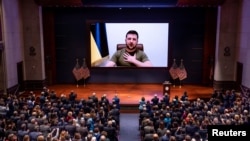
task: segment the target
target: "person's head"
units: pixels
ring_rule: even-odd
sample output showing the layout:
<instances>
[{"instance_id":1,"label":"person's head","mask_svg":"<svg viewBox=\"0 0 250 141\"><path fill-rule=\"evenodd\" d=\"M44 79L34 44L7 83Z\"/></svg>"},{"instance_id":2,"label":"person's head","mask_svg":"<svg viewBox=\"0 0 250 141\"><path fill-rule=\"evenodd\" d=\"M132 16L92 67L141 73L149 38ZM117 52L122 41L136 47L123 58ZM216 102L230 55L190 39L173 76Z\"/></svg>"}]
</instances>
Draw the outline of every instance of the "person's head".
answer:
<instances>
[{"instance_id":1,"label":"person's head","mask_svg":"<svg viewBox=\"0 0 250 141\"><path fill-rule=\"evenodd\" d=\"M8 140L11 141L17 141L17 136L16 135L11 133L11 134L8 135Z\"/></svg>"},{"instance_id":2,"label":"person's head","mask_svg":"<svg viewBox=\"0 0 250 141\"><path fill-rule=\"evenodd\" d=\"M141 97L141 101L145 101L145 97Z\"/></svg>"},{"instance_id":3,"label":"person's head","mask_svg":"<svg viewBox=\"0 0 250 141\"><path fill-rule=\"evenodd\" d=\"M102 135L106 137L107 137L107 132L106 131L102 131L101 134Z\"/></svg>"},{"instance_id":4,"label":"person's head","mask_svg":"<svg viewBox=\"0 0 250 141\"><path fill-rule=\"evenodd\" d=\"M100 137L100 141L106 141L106 136L105 135L101 135Z\"/></svg>"},{"instance_id":5,"label":"person's head","mask_svg":"<svg viewBox=\"0 0 250 141\"><path fill-rule=\"evenodd\" d=\"M192 139L193 138L189 135L185 135L184 140L185 141L191 141Z\"/></svg>"},{"instance_id":6,"label":"person's head","mask_svg":"<svg viewBox=\"0 0 250 141\"><path fill-rule=\"evenodd\" d=\"M154 133L153 135L153 139L154 141L158 141L159 139L159 137L157 133Z\"/></svg>"},{"instance_id":7,"label":"person's head","mask_svg":"<svg viewBox=\"0 0 250 141\"><path fill-rule=\"evenodd\" d=\"M125 42L126 42L127 47L127 51L131 51L129 52L134 51L136 50L136 44L137 46L139 36L137 31L133 30L129 30L126 34Z\"/></svg>"},{"instance_id":8,"label":"person's head","mask_svg":"<svg viewBox=\"0 0 250 141\"><path fill-rule=\"evenodd\" d=\"M108 121L108 126L110 126L110 128L113 124L111 120Z\"/></svg>"},{"instance_id":9,"label":"person's head","mask_svg":"<svg viewBox=\"0 0 250 141\"><path fill-rule=\"evenodd\" d=\"M81 134L78 132L77 131L74 135L74 139L76 140L80 140L81 138Z\"/></svg>"},{"instance_id":10,"label":"person's head","mask_svg":"<svg viewBox=\"0 0 250 141\"><path fill-rule=\"evenodd\" d=\"M30 137L27 133L25 136L24 134L23 141L30 141Z\"/></svg>"},{"instance_id":11,"label":"person's head","mask_svg":"<svg viewBox=\"0 0 250 141\"><path fill-rule=\"evenodd\" d=\"M37 135L37 141L45 141L45 137L43 135L39 135L38 137Z\"/></svg>"},{"instance_id":12,"label":"person's head","mask_svg":"<svg viewBox=\"0 0 250 141\"><path fill-rule=\"evenodd\" d=\"M90 132L86 137L87 141L91 141L91 140L93 136L92 132L91 134Z\"/></svg>"}]
</instances>

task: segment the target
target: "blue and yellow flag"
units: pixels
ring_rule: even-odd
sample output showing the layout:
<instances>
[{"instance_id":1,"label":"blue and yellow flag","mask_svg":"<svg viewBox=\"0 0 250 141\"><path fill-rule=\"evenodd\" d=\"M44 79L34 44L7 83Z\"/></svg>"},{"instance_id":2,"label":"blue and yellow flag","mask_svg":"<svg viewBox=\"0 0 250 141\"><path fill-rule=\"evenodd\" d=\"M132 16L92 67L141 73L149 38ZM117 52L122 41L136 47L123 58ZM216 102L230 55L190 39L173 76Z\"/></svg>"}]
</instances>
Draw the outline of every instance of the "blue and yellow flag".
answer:
<instances>
[{"instance_id":1,"label":"blue and yellow flag","mask_svg":"<svg viewBox=\"0 0 250 141\"><path fill-rule=\"evenodd\" d=\"M109 59L109 53L107 39L106 27L105 23L96 23L92 25L91 26L90 40L91 46L91 66L99 66L107 60Z\"/></svg>"}]
</instances>

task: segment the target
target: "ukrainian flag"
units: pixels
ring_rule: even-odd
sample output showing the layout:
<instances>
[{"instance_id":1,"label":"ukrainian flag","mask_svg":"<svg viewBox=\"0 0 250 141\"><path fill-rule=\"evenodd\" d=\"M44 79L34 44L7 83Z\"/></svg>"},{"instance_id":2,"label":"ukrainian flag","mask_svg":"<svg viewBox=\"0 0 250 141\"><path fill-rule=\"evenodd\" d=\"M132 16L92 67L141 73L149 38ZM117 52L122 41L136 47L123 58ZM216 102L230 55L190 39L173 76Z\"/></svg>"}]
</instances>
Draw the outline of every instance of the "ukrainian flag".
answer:
<instances>
[{"instance_id":1,"label":"ukrainian flag","mask_svg":"<svg viewBox=\"0 0 250 141\"><path fill-rule=\"evenodd\" d=\"M90 38L91 48L91 66L100 66L106 62L109 58L109 53L107 39L106 28L105 23L96 23L92 25L91 26Z\"/></svg>"}]
</instances>

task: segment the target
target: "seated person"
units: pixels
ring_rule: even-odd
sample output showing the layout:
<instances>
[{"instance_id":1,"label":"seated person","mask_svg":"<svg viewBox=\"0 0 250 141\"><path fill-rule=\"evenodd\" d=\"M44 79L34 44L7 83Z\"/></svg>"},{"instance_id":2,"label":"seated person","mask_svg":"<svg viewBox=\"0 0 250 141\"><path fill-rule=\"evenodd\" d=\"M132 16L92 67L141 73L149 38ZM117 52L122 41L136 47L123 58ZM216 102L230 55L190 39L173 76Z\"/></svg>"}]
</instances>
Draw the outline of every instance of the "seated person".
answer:
<instances>
[{"instance_id":1,"label":"seated person","mask_svg":"<svg viewBox=\"0 0 250 141\"><path fill-rule=\"evenodd\" d=\"M152 65L151 61L149 59L145 53L141 50L136 48L136 46L138 43L138 36L139 38L137 31L133 30L131 30L127 32L125 40L126 44L127 47L120 50L116 51L109 61L105 64L106 67L123 66L127 66L144 67L151 67Z\"/></svg>"}]
</instances>

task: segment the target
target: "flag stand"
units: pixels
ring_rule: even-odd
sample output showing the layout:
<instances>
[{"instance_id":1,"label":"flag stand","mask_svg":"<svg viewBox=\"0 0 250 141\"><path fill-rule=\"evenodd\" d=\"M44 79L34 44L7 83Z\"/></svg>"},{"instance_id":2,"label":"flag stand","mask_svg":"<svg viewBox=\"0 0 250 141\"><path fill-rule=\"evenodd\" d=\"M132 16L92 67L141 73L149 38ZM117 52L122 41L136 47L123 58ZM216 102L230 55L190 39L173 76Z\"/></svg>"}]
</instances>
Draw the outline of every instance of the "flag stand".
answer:
<instances>
[{"instance_id":1,"label":"flag stand","mask_svg":"<svg viewBox=\"0 0 250 141\"><path fill-rule=\"evenodd\" d=\"M176 79L178 78L177 71L178 67L176 63L176 61L177 60L173 59L173 63L170 69L169 70L170 76L172 77L173 83L173 87L175 87L176 83Z\"/></svg>"},{"instance_id":2,"label":"flag stand","mask_svg":"<svg viewBox=\"0 0 250 141\"><path fill-rule=\"evenodd\" d=\"M79 73L80 69L79 62L78 61L78 57L76 60L76 64L72 71L74 76L75 76L76 82L76 87L78 88L79 87L78 82L81 78L80 77L80 71Z\"/></svg>"},{"instance_id":3,"label":"flag stand","mask_svg":"<svg viewBox=\"0 0 250 141\"><path fill-rule=\"evenodd\" d=\"M85 58L83 58L83 63L81 69L81 74L84 81L84 85L83 83L84 87L86 86L86 81L85 81L90 75L90 73L88 67L87 67Z\"/></svg>"},{"instance_id":4,"label":"flag stand","mask_svg":"<svg viewBox=\"0 0 250 141\"><path fill-rule=\"evenodd\" d=\"M175 82L176 84L175 80L177 79L174 79L173 87L175 87Z\"/></svg>"},{"instance_id":5,"label":"flag stand","mask_svg":"<svg viewBox=\"0 0 250 141\"><path fill-rule=\"evenodd\" d=\"M183 64L183 59L181 59L181 63L179 67L178 74L179 79L180 83L179 84L179 88L183 87L182 86L182 80L187 78L187 73L185 68Z\"/></svg>"}]
</instances>

